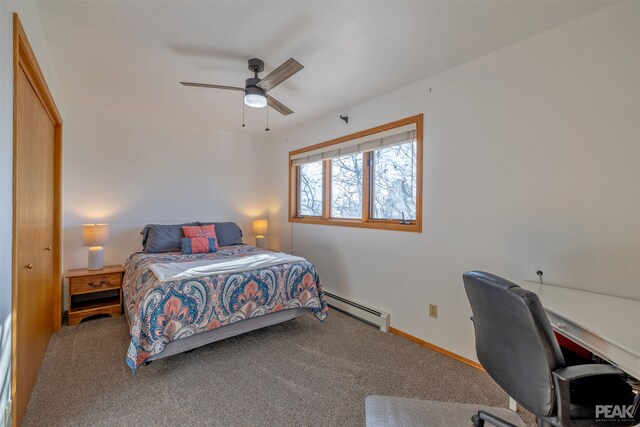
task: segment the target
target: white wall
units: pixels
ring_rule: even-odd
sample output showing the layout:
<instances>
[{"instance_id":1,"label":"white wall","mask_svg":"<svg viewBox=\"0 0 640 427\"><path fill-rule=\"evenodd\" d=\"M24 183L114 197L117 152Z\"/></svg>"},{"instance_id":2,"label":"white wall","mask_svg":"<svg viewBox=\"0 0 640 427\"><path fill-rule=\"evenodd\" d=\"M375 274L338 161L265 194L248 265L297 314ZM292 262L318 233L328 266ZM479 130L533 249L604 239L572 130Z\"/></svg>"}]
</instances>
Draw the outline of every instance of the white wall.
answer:
<instances>
[{"instance_id":1,"label":"white wall","mask_svg":"<svg viewBox=\"0 0 640 427\"><path fill-rule=\"evenodd\" d=\"M47 43L41 27L39 15L33 2L27 1L1 1L0 6L0 237L0 298L0 421L4 416L6 403L10 396L11 386L10 364L11 354L11 300L12 190L13 166L13 47L13 13L17 12L57 105L64 119L64 101L60 92L57 77L51 61Z\"/></svg>"},{"instance_id":2,"label":"white wall","mask_svg":"<svg viewBox=\"0 0 640 427\"><path fill-rule=\"evenodd\" d=\"M2 1L0 5L0 224L0 314L0 421L10 394L11 314L12 150L13 73L12 68L12 13L17 10L64 121L63 160L64 243L63 251L64 269L87 267L87 251L81 244L81 224L89 222L108 222L112 224L112 243L105 248L105 263L123 263L131 252L139 250L141 242L139 232L146 223L174 223L193 220L228 220L238 222L245 234L245 242L253 244L255 240L250 228L250 219L266 215L262 172L265 146L248 137L164 123L141 118L74 106L66 106L62 97L35 5L30 1L10 2Z\"/></svg>"},{"instance_id":3,"label":"white wall","mask_svg":"<svg viewBox=\"0 0 640 427\"><path fill-rule=\"evenodd\" d=\"M546 282L640 299L637 264L640 259L640 38L640 3L627 1L349 109L351 122L346 126L335 114L297 128L272 141L272 190L270 194L271 243L275 247L292 250L316 263L325 288L391 312L392 326L471 359L475 359L470 311L462 285L462 272L473 269L487 270L516 281L536 278L535 270L543 269ZM422 234L290 223L286 220L288 151L423 112L425 116L423 230ZM439 304L439 319L428 318L428 303Z\"/></svg>"},{"instance_id":4,"label":"white wall","mask_svg":"<svg viewBox=\"0 0 640 427\"><path fill-rule=\"evenodd\" d=\"M190 221L235 221L243 228L245 242L254 244L250 223L253 217L266 216L266 206L261 187L263 180L260 175L261 144L248 137L230 133L199 129L97 110L70 106L67 113L65 137L63 189L64 199L64 269L87 267L87 248L82 246L81 227L82 223L105 222L111 224L111 244L105 247L105 264L124 263L130 253L141 250L141 230L146 223L178 223Z\"/></svg>"}]
</instances>

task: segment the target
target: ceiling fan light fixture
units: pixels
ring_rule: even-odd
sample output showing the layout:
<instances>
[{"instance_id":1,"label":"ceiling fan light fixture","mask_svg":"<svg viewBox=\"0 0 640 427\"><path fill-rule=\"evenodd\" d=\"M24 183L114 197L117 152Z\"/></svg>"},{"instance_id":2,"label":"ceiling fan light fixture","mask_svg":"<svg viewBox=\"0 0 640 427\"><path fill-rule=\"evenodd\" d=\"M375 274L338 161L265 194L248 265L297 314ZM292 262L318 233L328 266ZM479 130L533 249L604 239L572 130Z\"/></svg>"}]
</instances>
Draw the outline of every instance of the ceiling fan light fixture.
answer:
<instances>
[{"instance_id":1,"label":"ceiling fan light fixture","mask_svg":"<svg viewBox=\"0 0 640 427\"><path fill-rule=\"evenodd\" d=\"M244 101L245 105L254 108L262 108L267 106L267 98L264 90L258 87L248 87L245 92Z\"/></svg>"}]
</instances>

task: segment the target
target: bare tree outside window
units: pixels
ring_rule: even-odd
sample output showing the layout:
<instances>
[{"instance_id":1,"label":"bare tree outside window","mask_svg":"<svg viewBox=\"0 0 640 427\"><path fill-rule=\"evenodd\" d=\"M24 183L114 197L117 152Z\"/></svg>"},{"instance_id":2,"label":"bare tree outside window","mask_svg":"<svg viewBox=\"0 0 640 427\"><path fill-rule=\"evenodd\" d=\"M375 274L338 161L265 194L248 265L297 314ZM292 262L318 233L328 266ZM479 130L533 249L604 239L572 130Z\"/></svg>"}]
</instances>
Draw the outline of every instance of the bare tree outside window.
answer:
<instances>
[{"instance_id":1,"label":"bare tree outside window","mask_svg":"<svg viewBox=\"0 0 640 427\"><path fill-rule=\"evenodd\" d=\"M299 197L300 209L299 215L303 216L322 216L322 161L312 163L304 164L300 166L300 193Z\"/></svg>"},{"instance_id":2,"label":"bare tree outside window","mask_svg":"<svg viewBox=\"0 0 640 427\"><path fill-rule=\"evenodd\" d=\"M335 218L362 218L362 198L363 176L363 155L359 153L353 155L345 156L332 159L331 178L331 216Z\"/></svg>"},{"instance_id":3,"label":"bare tree outside window","mask_svg":"<svg viewBox=\"0 0 640 427\"><path fill-rule=\"evenodd\" d=\"M416 143L414 142L375 150L373 154L373 217L380 219L402 219L404 214L404 220L415 220L416 216L417 173L416 162Z\"/></svg>"}]
</instances>

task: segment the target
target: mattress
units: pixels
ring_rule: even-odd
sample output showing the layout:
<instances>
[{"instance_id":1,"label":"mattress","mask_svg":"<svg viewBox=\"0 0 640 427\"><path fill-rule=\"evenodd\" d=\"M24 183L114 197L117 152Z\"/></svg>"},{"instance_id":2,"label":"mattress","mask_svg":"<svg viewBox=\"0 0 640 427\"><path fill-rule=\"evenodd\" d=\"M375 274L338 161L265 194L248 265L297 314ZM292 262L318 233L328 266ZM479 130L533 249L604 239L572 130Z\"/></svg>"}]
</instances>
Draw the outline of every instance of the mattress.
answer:
<instances>
[{"instance_id":1,"label":"mattress","mask_svg":"<svg viewBox=\"0 0 640 427\"><path fill-rule=\"evenodd\" d=\"M220 248L219 252L203 254L182 254L178 252L160 253L133 253L125 263L125 274L123 282L123 299L130 330L131 340L125 361L134 372L142 363L161 354L170 343L240 322L283 311L303 308L320 320L327 317L327 306L315 266L306 260L281 264L249 271L213 275L166 282L160 282L150 268L153 264L188 262L208 259L217 260L226 258L243 257L269 252L252 246L231 246Z\"/></svg>"}]
</instances>

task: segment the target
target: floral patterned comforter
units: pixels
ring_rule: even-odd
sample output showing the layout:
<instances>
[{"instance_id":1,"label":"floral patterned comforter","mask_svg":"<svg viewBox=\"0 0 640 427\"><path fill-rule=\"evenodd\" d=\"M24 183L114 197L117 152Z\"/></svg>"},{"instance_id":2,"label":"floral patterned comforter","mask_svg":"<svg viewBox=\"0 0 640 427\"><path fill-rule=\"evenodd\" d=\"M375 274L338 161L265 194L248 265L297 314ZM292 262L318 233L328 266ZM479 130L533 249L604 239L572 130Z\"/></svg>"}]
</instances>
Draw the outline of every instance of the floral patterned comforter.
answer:
<instances>
[{"instance_id":1,"label":"floral patterned comforter","mask_svg":"<svg viewBox=\"0 0 640 427\"><path fill-rule=\"evenodd\" d=\"M306 261L283 264L246 272L214 275L161 283L149 268L153 263L184 262L206 259L218 259L222 257L239 257L257 254L268 251L250 246L230 246L213 253L184 255L178 252L156 254L148 253L134 253L127 259L123 284L123 295L126 314L129 321L131 340L125 361L134 372L148 358L162 352L167 343L201 332L212 330L235 322L283 310L304 307L311 308L318 319L323 320L327 317L327 306L316 269L312 264Z\"/></svg>"}]
</instances>

